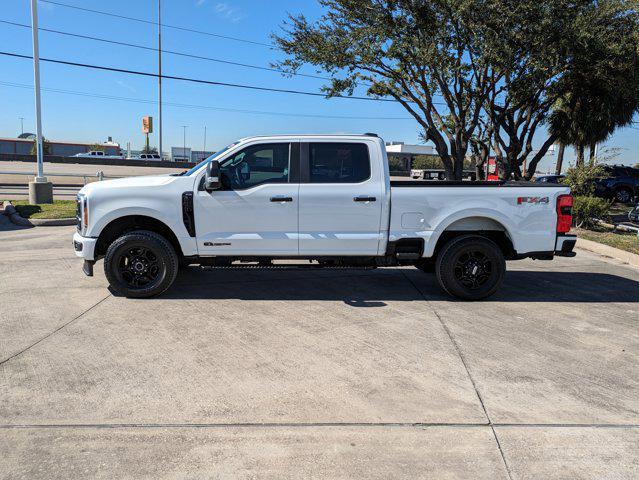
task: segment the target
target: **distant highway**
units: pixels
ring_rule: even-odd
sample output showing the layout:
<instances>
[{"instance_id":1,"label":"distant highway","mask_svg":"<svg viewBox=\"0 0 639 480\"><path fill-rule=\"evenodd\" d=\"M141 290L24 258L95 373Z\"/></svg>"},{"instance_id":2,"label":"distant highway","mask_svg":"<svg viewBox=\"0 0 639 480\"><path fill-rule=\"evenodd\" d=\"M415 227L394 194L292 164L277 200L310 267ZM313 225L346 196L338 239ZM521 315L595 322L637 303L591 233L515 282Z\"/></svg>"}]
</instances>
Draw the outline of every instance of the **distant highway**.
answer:
<instances>
[{"instance_id":1,"label":"distant highway","mask_svg":"<svg viewBox=\"0 0 639 480\"><path fill-rule=\"evenodd\" d=\"M28 186L26 185L4 186L0 184L0 200L19 200L28 199ZM80 187L66 186L54 186L54 199L64 200L67 199L72 200L80 189Z\"/></svg>"},{"instance_id":2,"label":"distant highway","mask_svg":"<svg viewBox=\"0 0 639 480\"><path fill-rule=\"evenodd\" d=\"M152 175L157 174L167 174L179 172L184 169L173 168L101 165L45 163L44 168L45 177L49 173L62 174L66 173L87 175L87 181L95 181L97 172L102 171L105 175L120 176ZM33 175L6 175L0 174L0 200L16 200L28 198L28 182L33 179ZM48 179L54 183L54 199L73 199L81 187L84 179L75 177L67 177L53 176ZM24 162L0 161L0 172L6 171L14 172L35 173L36 163Z\"/></svg>"}]
</instances>

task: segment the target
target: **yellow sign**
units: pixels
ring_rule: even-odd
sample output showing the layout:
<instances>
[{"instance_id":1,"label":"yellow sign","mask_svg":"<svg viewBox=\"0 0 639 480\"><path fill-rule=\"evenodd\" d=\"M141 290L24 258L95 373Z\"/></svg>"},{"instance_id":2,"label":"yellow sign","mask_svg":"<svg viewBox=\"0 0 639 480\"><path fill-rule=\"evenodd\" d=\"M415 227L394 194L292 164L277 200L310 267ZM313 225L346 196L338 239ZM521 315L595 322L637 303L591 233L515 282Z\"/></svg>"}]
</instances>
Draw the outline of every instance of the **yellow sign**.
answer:
<instances>
[{"instance_id":1,"label":"yellow sign","mask_svg":"<svg viewBox=\"0 0 639 480\"><path fill-rule=\"evenodd\" d=\"M149 134L153 132L153 117L149 116L145 116L142 120L142 132L146 134Z\"/></svg>"}]
</instances>

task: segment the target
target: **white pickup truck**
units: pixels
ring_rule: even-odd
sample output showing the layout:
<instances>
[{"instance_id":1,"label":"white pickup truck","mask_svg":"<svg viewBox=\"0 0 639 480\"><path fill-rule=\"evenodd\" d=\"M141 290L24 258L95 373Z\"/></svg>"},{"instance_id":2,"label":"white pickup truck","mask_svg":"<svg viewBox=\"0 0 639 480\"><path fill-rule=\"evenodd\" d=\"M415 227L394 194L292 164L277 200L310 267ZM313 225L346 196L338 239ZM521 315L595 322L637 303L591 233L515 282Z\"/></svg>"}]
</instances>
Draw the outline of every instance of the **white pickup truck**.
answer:
<instances>
[{"instance_id":1,"label":"white pickup truck","mask_svg":"<svg viewBox=\"0 0 639 480\"><path fill-rule=\"evenodd\" d=\"M91 277L95 261L103 257L105 274L113 290L128 297L148 297L160 294L171 286L181 266L192 264L229 267L267 265L285 259L299 267L386 267L412 265L426 272L435 272L443 289L449 294L469 301L484 298L497 291L505 275L505 260L530 258L548 260L556 256L574 256L575 236L570 234L572 198L568 187L554 184L481 182L428 182L391 180L384 141L374 134L358 135L304 135L248 137L232 144L193 168L180 174L137 177L90 183L79 192L77 211L78 225L73 240L76 255L84 259L84 272Z\"/></svg>"}]
</instances>

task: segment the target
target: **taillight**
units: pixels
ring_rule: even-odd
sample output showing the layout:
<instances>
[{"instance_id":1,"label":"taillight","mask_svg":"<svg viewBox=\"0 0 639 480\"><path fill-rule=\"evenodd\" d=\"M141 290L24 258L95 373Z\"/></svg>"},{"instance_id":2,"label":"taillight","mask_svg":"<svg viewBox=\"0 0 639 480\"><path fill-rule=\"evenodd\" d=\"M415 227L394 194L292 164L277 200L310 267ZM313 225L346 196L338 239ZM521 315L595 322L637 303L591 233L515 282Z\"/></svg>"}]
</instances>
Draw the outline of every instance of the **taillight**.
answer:
<instances>
[{"instance_id":1,"label":"taillight","mask_svg":"<svg viewBox=\"0 0 639 480\"><path fill-rule=\"evenodd\" d=\"M572 221L572 217L573 197L570 195L560 195L557 199L556 209L557 213L557 222L556 233L565 233L569 232L571 227Z\"/></svg>"}]
</instances>

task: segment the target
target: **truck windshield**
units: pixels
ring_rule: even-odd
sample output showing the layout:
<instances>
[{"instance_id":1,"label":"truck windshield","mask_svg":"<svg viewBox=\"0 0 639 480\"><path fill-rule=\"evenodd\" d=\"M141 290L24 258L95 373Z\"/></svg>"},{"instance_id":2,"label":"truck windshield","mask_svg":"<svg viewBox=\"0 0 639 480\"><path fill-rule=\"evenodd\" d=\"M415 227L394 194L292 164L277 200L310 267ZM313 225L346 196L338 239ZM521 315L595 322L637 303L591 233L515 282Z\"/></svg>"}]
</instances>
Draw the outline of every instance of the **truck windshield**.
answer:
<instances>
[{"instance_id":1,"label":"truck windshield","mask_svg":"<svg viewBox=\"0 0 639 480\"><path fill-rule=\"evenodd\" d=\"M238 144L240 142L235 142L230 144L218 151L184 173L184 176L189 176L196 172L203 166L212 160L220 157L227 151L231 148Z\"/></svg>"}]
</instances>

